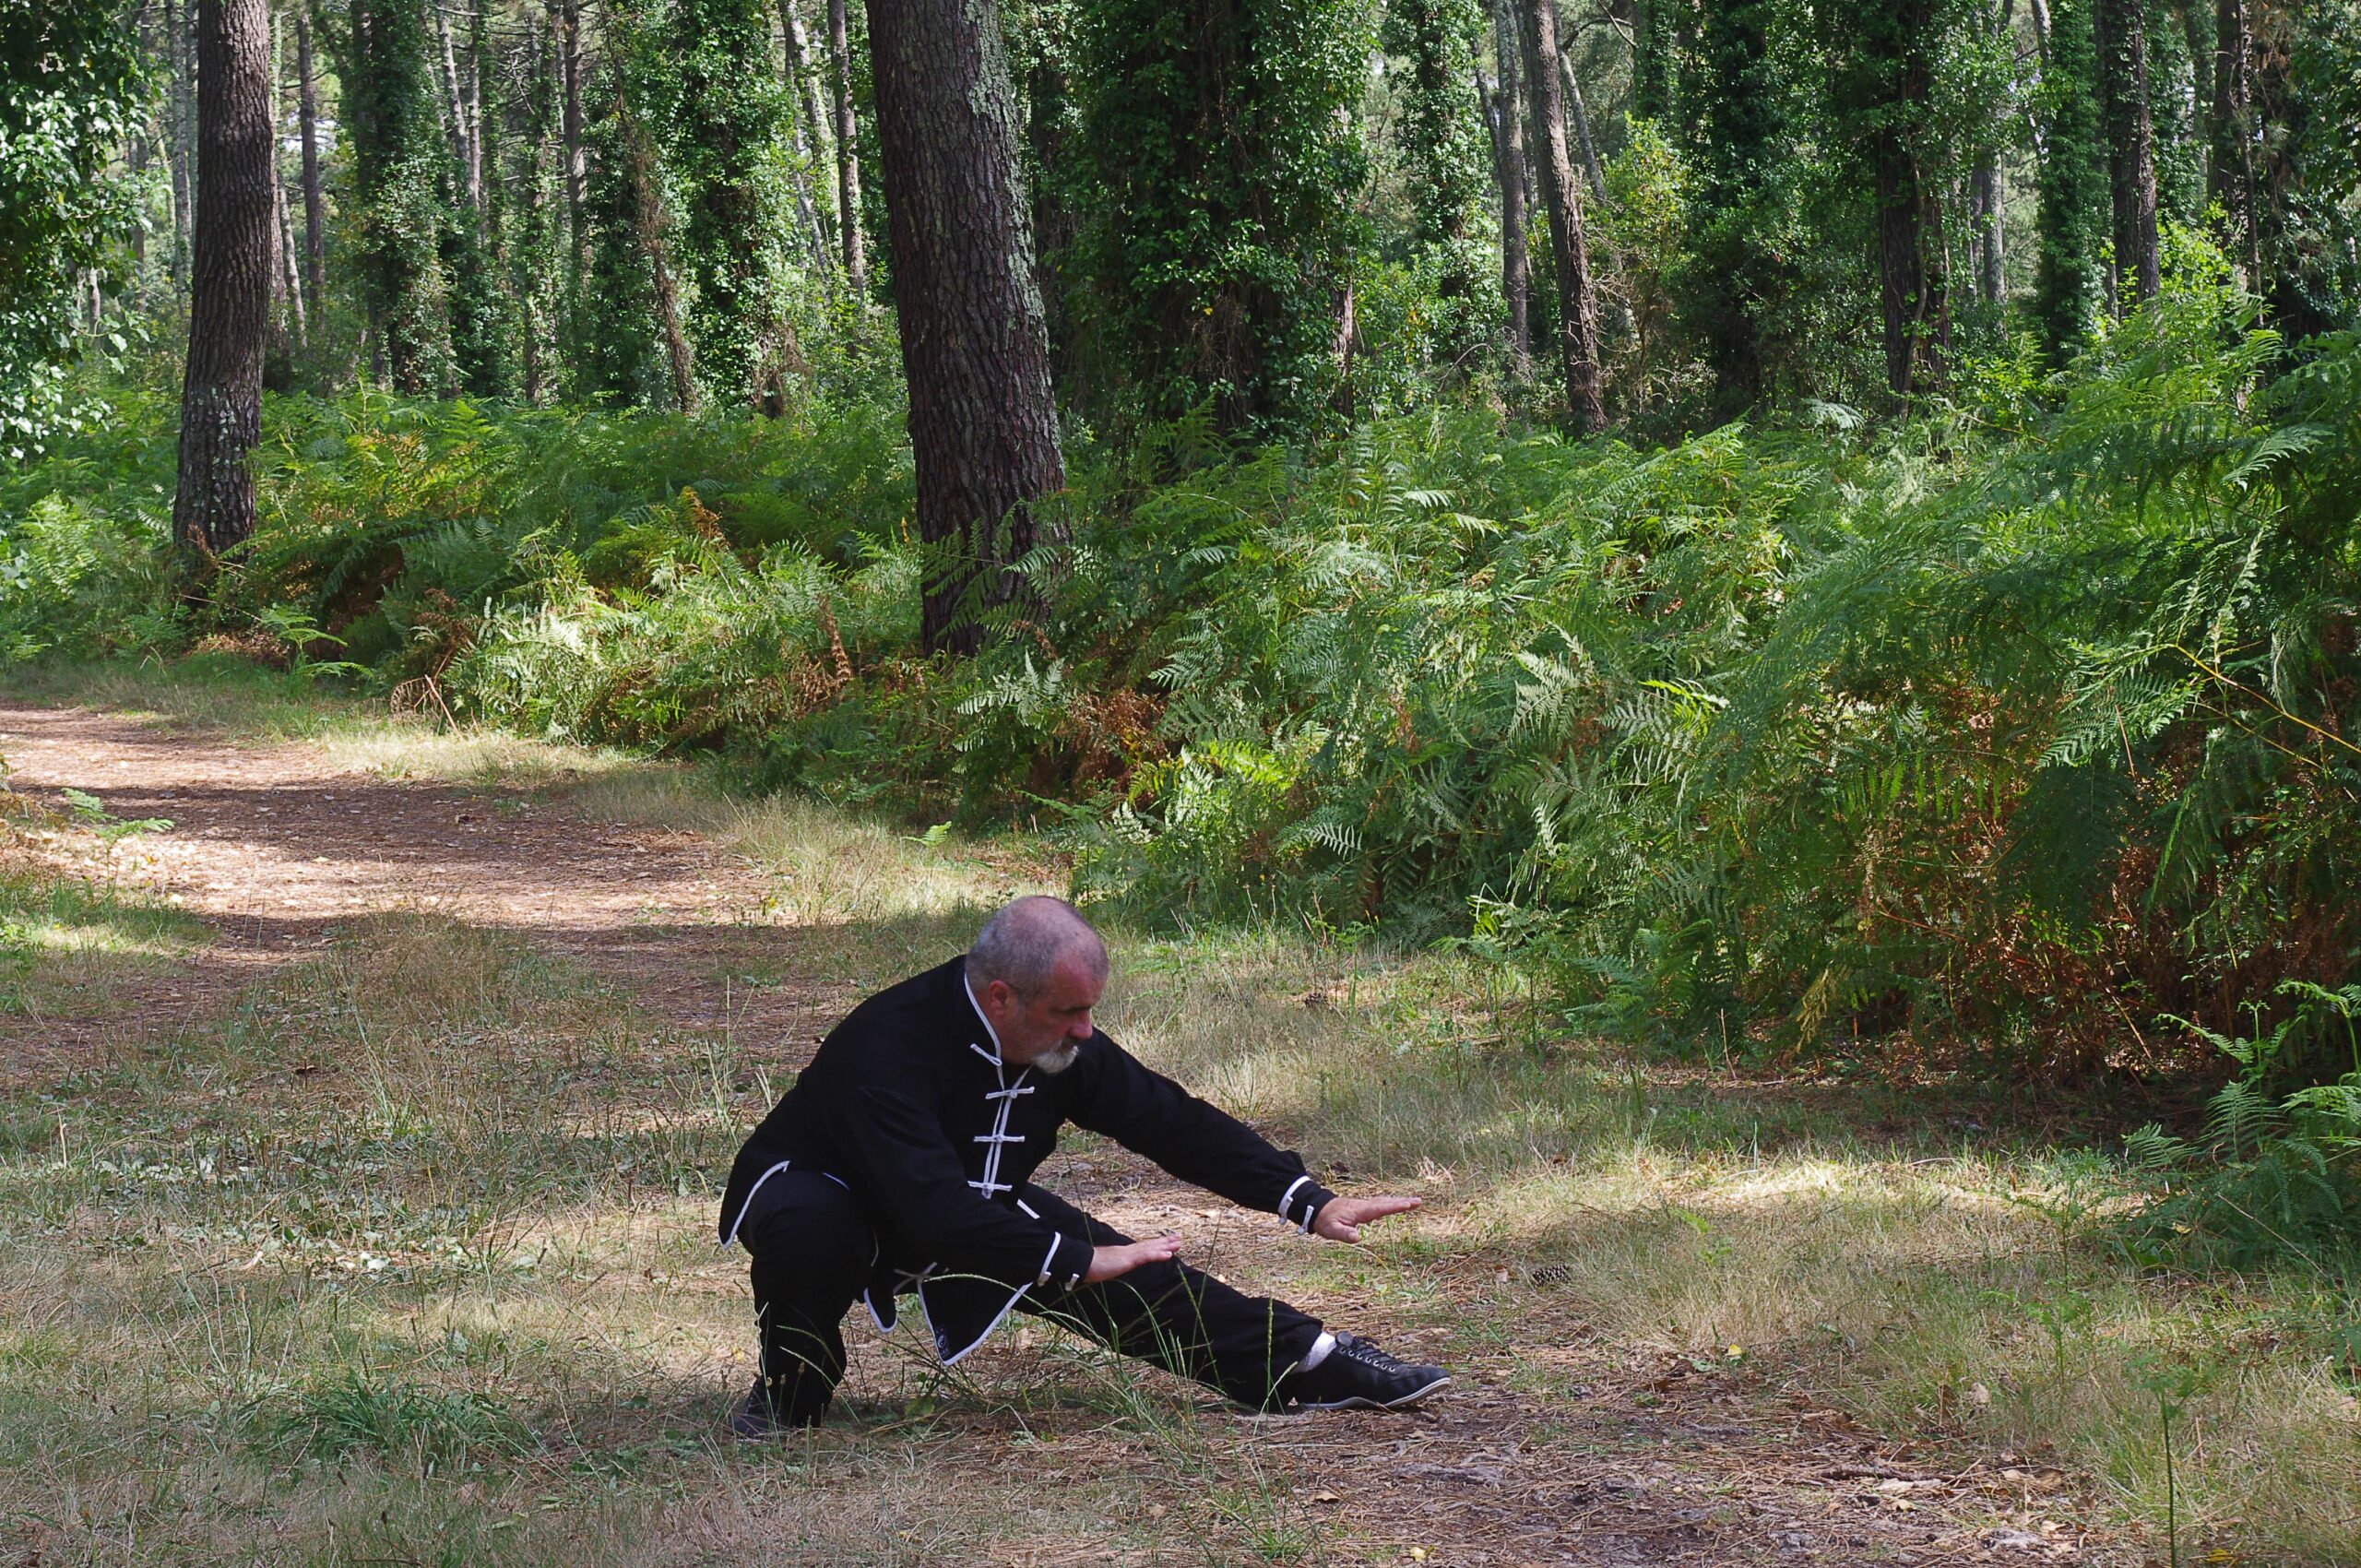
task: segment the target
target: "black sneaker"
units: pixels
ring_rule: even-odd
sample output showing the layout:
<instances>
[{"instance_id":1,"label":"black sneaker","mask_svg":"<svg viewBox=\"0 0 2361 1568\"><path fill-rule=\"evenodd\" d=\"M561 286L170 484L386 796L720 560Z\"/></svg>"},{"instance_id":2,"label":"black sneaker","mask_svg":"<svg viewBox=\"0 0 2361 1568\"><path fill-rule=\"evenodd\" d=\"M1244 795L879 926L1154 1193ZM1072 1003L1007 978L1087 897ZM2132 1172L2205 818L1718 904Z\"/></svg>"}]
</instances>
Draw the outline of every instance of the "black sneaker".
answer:
<instances>
[{"instance_id":1,"label":"black sneaker","mask_svg":"<svg viewBox=\"0 0 2361 1568\"><path fill-rule=\"evenodd\" d=\"M733 1436L749 1441L761 1441L777 1438L796 1430L816 1424L818 1417L796 1420L762 1380L757 1380L746 1398L731 1410L727 1425Z\"/></svg>"},{"instance_id":2,"label":"black sneaker","mask_svg":"<svg viewBox=\"0 0 2361 1568\"><path fill-rule=\"evenodd\" d=\"M1396 1409L1407 1408L1451 1384L1451 1377L1441 1366L1406 1364L1352 1334L1337 1334L1331 1351L1312 1368L1292 1371L1280 1380L1272 1403L1281 1412L1336 1409L1354 1408Z\"/></svg>"}]
</instances>

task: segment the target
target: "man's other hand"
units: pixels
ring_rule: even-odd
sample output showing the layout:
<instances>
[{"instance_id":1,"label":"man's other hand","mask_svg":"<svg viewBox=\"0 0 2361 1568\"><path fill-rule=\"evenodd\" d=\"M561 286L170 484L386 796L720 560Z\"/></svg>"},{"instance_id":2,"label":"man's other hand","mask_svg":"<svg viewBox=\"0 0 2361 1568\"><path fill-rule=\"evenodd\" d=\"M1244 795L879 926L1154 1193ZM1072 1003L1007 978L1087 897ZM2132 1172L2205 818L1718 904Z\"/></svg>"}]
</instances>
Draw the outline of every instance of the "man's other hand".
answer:
<instances>
[{"instance_id":1,"label":"man's other hand","mask_svg":"<svg viewBox=\"0 0 2361 1568\"><path fill-rule=\"evenodd\" d=\"M1313 1232L1328 1240L1351 1242L1360 1240L1360 1227L1370 1222L1419 1207L1422 1200L1415 1196L1339 1197L1332 1199L1317 1212L1312 1226Z\"/></svg>"},{"instance_id":2,"label":"man's other hand","mask_svg":"<svg viewBox=\"0 0 2361 1568\"><path fill-rule=\"evenodd\" d=\"M1181 1242L1176 1234L1116 1246L1094 1248L1092 1261L1085 1277L1085 1283L1097 1284L1116 1278L1144 1265L1169 1260L1177 1254Z\"/></svg>"}]
</instances>

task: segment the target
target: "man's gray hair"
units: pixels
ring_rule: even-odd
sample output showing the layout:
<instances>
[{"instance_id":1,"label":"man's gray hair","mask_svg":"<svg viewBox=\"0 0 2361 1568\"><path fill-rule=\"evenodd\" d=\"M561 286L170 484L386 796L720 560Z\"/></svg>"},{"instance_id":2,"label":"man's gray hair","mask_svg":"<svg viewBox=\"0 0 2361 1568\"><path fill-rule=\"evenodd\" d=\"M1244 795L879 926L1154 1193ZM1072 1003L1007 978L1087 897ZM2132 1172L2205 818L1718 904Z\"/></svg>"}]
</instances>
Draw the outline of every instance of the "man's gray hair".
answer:
<instances>
[{"instance_id":1,"label":"man's gray hair","mask_svg":"<svg viewBox=\"0 0 2361 1568\"><path fill-rule=\"evenodd\" d=\"M1044 991L1060 960L1071 955L1079 956L1101 982L1109 974L1109 959L1104 938L1073 905L1053 897L1035 896L1014 899L992 915L976 937L967 956L967 974L978 992L996 979L1008 984L1018 995L1029 1001Z\"/></svg>"}]
</instances>

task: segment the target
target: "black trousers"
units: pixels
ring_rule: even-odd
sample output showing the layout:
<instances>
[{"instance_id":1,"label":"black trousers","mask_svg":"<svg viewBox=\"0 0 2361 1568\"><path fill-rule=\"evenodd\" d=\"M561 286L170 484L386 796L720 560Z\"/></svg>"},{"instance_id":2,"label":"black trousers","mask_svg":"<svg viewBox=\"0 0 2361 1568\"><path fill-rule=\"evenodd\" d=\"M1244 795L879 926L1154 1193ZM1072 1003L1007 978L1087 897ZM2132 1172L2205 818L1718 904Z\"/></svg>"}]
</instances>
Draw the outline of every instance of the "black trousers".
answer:
<instances>
[{"instance_id":1,"label":"black trousers","mask_svg":"<svg viewBox=\"0 0 2361 1568\"><path fill-rule=\"evenodd\" d=\"M848 1364L840 1321L877 1273L878 1237L849 1191L817 1172L785 1170L765 1182L740 1229L740 1239L752 1255L752 1282L762 1338L762 1372L782 1417L815 1422L825 1411ZM1278 1301L1250 1297L1177 1259L1141 1266L1114 1280L1059 1293L1042 1302L1028 1289L1018 1309L1078 1330L1106 1347L1214 1387L1234 1400L1257 1408L1264 1405L1280 1376L1308 1353L1322 1329L1318 1321ZM1042 1218L1063 1232L1086 1232L1097 1246L1121 1245L1131 1240L1043 1189L1028 1185L1018 1194Z\"/></svg>"}]
</instances>

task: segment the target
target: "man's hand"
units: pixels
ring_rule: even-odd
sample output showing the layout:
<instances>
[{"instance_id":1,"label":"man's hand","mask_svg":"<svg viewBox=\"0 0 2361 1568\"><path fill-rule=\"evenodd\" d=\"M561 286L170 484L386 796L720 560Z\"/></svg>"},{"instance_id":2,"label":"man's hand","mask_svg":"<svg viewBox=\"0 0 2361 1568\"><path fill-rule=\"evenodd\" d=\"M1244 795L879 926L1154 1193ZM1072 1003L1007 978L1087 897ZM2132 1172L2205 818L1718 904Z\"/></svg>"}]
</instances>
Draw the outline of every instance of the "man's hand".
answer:
<instances>
[{"instance_id":1,"label":"man's hand","mask_svg":"<svg viewBox=\"0 0 2361 1568\"><path fill-rule=\"evenodd\" d=\"M1118 1277L1143 1265L1169 1260L1177 1254L1181 1242L1176 1234L1110 1247L1094 1247L1092 1261L1085 1277L1085 1283L1098 1284Z\"/></svg>"},{"instance_id":2,"label":"man's hand","mask_svg":"<svg viewBox=\"0 0 2361 1568\"><path fill-rule=\"evenodd\" d=\"M1333 1198L1317 1212L1312 1224L1313 1232L1328 1240L1351 1242L1360 1240L1360 1226L1420 1206L1421 1200L1415 1196L1340 1197Z\"/></svg>"}]
</instances>

